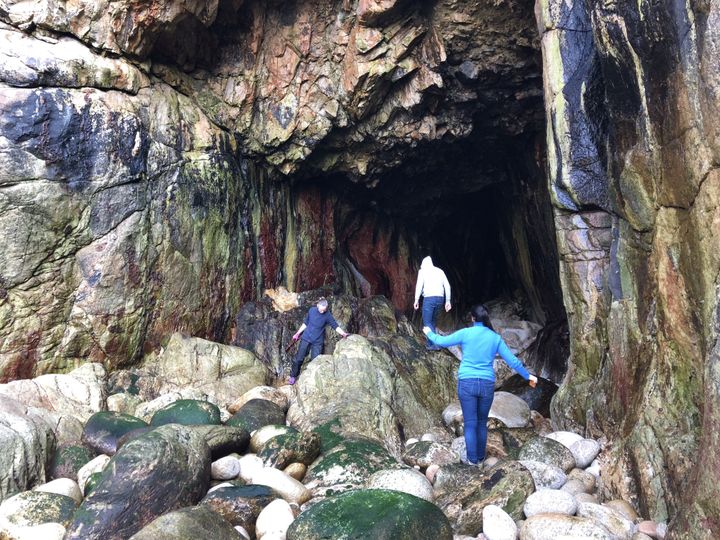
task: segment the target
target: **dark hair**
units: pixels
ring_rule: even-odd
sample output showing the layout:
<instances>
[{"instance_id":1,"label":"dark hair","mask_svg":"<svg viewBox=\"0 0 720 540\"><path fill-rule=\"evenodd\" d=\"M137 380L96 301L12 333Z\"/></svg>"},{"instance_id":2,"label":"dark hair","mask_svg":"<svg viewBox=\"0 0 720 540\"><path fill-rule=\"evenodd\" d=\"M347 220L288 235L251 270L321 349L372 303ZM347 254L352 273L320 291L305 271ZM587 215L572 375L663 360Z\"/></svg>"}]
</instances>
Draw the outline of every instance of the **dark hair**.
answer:
<instances>
[{"instance_id":1,"label":"dark hair","mask_svg":"<svg viewBox=\"0 0 720 540\"><path fill-rule=\"evenodd\" d=\"M474 322L479 322L488 328L494 331L494 329L491 323L488 311L486 307L482 304L478 304L472 307L470 314Z\"/></svg>"}]
</instances>

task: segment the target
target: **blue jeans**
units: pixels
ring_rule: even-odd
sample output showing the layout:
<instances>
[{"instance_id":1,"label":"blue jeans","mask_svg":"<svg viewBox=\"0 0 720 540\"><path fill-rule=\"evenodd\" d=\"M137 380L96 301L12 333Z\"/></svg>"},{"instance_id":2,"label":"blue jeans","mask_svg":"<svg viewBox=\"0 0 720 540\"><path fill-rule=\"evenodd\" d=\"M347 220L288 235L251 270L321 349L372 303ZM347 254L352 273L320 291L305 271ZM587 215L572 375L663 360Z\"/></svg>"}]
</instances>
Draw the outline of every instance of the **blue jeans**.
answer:
<instances>
[{"instance_id":1,"label":"blue jeans","mask_svg":"<svg viewBox=\"0 0 720 540\"><path fill-rule=\"evenodd\" d=\"M291 376L296 378L299 374L305 357L307 354L309 348L310 350L310 359L311 361L322 352L323 345L323 341L312 343L301 339L298 349L292 364Z\"/></svg>"},{"instance_id":2,"label":"blue jeans","mask_svg":"<svg viewBox=\"0 0 720 540\"><path fill-rule=\"evenodd\" d=\"M439 313L444 303L444 297L440 296L432 296L423 298L422 312L423 326L429 326L434 333L436 330L436 326L435 324ZM427 344L433 348L440 348L432 344L428 339Z\"/></svg>"},{"instance_id":3,"label":"blue jeans","mask_svg":"<svg viewBox=\"0 0 720 540\"><path fill-rule=\"evenodd\" d=\"M488 416L494 397L494 381L477 378L458 380L458 395L464 418L464 436L466 444L468 461L472 463L485 459L485 454L487 439L487 424Z\"/></svg>"}]
</instances>

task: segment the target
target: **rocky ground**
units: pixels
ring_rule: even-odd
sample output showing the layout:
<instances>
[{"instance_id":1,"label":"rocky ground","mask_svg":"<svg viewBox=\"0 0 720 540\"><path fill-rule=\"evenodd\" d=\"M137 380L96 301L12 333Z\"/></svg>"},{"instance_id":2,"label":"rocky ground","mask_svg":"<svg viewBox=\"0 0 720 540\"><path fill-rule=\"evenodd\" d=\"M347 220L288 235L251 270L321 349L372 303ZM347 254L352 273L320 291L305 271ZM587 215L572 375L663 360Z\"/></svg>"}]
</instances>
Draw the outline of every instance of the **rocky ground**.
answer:
<instances>
[{"instance_id":1,"label":"rocky ground","mask_svg":"<svg viewBox=\"0 0 720 540\"><path fill-rule=\"evenodd\" d=\"M47 375L0 385L0 497L0 537L16 539L171 539L204 538L311 539L330 538L547 539L560 537L640 540L665 537L665 524L644 520L628 501L614 499L603 480L605 442L567 431L553 431L550 420L538 412L552 395L542 384L536 393L497 391L491 413L487 460L481 468L466 464L462 414L453 389L457 361L451 354L426 352L419 334L400 329L391 311L369 339L355 334L305 366L296 386L288 386L252 351L174 334L160 354L150 355L138 369L108 374L100 364L87 364L67 374ZM512 377L501 388L518 389ZM404 345L388 346L392 334ZM376 301L375 312L388 302Z\"/></svg>"}]
</instances>

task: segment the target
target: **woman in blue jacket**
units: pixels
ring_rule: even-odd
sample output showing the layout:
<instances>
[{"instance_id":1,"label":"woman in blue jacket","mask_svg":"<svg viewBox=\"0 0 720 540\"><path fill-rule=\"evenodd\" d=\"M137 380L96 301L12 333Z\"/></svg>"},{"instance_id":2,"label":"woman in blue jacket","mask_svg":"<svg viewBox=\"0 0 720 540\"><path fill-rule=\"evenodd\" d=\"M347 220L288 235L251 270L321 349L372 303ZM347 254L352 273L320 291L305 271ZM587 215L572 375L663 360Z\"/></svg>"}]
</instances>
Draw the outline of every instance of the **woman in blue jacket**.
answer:
<instances>
[{"instance_id":1,"label":"woman in blue jacket","mask_svg":"<svg viewBox=\"0 0 720 540\"><path fill-rule=\"evenodd\" d=\"M529 373L520 361L516 358L502 339L493 329L487 309L482 305L476 305L471 309L472 326L445 336L438 335L428 327L424 327L423 331L432 343L445 347L458 345L462 347L463 356L458 373L458 396L464 416L464 434L467 450L468 461L472 464L482 464L485 458L487 435L487 419L493 401L495 377L493 363L496 354L500 354L507 364L533 385L537 382L537 377Z\"/></svg>"}]
</instances>

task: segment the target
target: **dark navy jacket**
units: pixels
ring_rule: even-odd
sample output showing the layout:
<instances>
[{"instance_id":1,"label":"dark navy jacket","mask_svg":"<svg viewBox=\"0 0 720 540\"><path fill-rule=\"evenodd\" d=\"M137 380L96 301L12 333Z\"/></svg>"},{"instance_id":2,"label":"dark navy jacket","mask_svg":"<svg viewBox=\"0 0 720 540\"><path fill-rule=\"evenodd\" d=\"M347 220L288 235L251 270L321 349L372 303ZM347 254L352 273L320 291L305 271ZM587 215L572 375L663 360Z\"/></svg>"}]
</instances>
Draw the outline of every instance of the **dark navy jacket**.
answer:
<instances>
[{"instance_id":1,"label":"dark navy jacket","mask_svg":"<svg viewBox=\"0 0 720 540\"><path fill-rule=\"evenodd\" d=\"M328 309L324 313L320 313L317 307L313 306L308 312L304 321L306 328L302 334L302 340L311 343L315 343L322 342L324 336L323 332L326 325L330 325L334 329L338 328L338 324Z\"/></svg>"}]
</instances>

